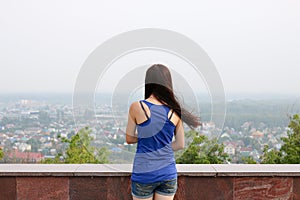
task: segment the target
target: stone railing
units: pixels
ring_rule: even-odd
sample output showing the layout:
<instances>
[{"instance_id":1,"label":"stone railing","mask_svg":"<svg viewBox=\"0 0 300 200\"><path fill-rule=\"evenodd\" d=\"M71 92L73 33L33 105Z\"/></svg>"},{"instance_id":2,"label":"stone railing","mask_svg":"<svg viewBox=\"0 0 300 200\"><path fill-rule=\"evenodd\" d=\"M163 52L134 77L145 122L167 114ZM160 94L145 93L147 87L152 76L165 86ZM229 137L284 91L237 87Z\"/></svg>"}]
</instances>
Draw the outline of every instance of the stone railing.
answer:
<instances>
[{"instance_id":1,"label":"stone railing","mask_svg":"<svg viewBox=\"0 0 300 200\"><path fill-rule=\"evenodd\" d=\"M130 192L130 178L132 165L122 164L101 164L97 165L89 164L63 164L59 165L33 164L0 164L0 200L31 200L40 199L45 200L49 199L94 200L113 200L132 199ZM264 200L269 199L300 199L300 165L241 165L230 164L226 165L177 165L178 173L178 188L175 199L180 200L194 200L241 199L260 199Z\"/></svg>"}]
</instances>

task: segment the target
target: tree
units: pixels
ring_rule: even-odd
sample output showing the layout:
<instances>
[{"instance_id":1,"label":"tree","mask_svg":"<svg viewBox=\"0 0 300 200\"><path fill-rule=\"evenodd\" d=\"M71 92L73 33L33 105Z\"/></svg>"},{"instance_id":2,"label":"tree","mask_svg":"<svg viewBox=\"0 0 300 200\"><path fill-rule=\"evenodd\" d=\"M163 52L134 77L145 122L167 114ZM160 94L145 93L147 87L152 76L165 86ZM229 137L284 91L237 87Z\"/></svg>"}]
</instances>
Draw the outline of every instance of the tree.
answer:
<instances>
[{"instance_id":1,"label":"tree","mask_svg":"<svg viewBox=\"0 0 300 200\"><path fill-rule=\"evenodd\" d=\"M263 150L263 154L261 158L261 163L264 164L280 164L281 162L281 152L277 150L273 149L269 149L269 146L267 145L266 144Z\"/></svg>"},{"instance_id":2,"label":"tree","mask_svg":"<svg viewBox=\"0 0 300 200\"><path fill-rule=\"evenodd\" d=\"M300 164L300 119L299 115L294 115L291 119L291 120L288 127L291 129L287 132L288 136L287 138L282 138L282 140L284 143L281 148L280 150L282 154L282 163L291 164Z\"/></svg>"},{"instance_id":3,"label":"tree","mask_svg":"<svg viewBox=\"0 0 300 200\"><path fill-rule=\"evenodd\" d=\"M40 149L41 143L38 139L36 139L32 138L28 140L27 143L27 144L31 145L31 148L32 152L38 152L39 147Z\"/></svg>"},{"instance_id":4,"label":"tree","mask_svg":"<svg viewBox=\"0 0 300 200\"><path fill-rule=\"evenodd\" d=\"M4 156L4 153L2 149L0 147L0 159L1 161Z\"/></svg>"},{"instance_id":5,"label":"tree","mask_svg":"<svg viewBox=\"0 0 300 200\"><path fill-rule=\"evenodd\" d=\"M287 137L284 137L280 139L283 141L283 145L281 146L280 150L271 149L270 151L267 146L265 146L262 158L262 163L271 164L300 164L300 118L298 114L294 114L290 119L290 122L288 126L289 129L287 133Z\"/></svg>"},{"instance_id":6,"label":"tree","mask_svg":"<svg viewBox=\"0 0 300 200\"><path fill-rule=\"evenodd\" d=\"M45 163L63 163L72 164L93 163L108 163L108 153L107 149L103 147L99 149L98 149L90 144L93 138L88 135L92 132L91 131L88 127L86 127L82 129L77 133L71 137L71 139L62 138L62 142L66 143L68 145L64 154L61 153L56 155L55 159L47 159L43 162Z\"/></svg>"},{"instance_id":7,"label":"tree","mask_svg":"<svg viewBox=\"0 0 300 200\"><path fill-rule=\"evenodd\" d=\"M241 159L244 164L257 164L257 162L252 158L254 157L248 156L246 157L242 157Z\"/></svg>"},{"instance_id":8,"label":"tree","mask_svg":"<svg viewBox=\"0 0 300 200\"><path fill-rule=\"evenodd\" d=\"M179 158L177 158L176 162L180 164L220 164L224 163L229 160L229 156L225 153L224 152L224 145L222 144L218 144L217 142L217 138L209 139L207 138L209 137L202 135L198 135L200 134L194 131L193 132L189 132L185 135L189 135L194 136L192 141L188 146L187 148Z\"/></svg>"}]
</instances>

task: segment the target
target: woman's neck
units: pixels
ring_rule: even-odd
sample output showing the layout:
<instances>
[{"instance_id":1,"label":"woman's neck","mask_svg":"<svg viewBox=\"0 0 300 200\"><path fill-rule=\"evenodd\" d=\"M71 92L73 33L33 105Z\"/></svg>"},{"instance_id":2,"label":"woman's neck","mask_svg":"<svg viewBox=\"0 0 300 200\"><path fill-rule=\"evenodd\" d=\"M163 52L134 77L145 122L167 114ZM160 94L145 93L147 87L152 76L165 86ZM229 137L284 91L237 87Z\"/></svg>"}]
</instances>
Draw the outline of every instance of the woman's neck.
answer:
<instances>
[{"instance_id":1,"label":"woman's neck","mask_svg":"<svg viewBox=\"0 0 300 200\"><path fill-rule=\"evenodd\" d=\"M146 100L152 103L157 104L161 104L163 103L159 101L154 95L150 95Z\"/></svg>"}]
</instances>

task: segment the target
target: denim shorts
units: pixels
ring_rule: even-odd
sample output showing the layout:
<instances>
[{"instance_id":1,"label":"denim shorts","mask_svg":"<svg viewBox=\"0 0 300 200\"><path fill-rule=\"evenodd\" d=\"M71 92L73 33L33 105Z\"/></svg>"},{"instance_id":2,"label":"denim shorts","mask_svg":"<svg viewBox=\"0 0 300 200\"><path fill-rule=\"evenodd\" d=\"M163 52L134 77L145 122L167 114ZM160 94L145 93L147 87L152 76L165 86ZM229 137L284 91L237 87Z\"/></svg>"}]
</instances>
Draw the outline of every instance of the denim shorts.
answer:
<instances>
[{"instance_id":1,"label":"denim shorts","mask_svg":"<svg viewBox=\"0 0 300 200\"><path fill-rule=\"evenodd\" d=\"M147 198L152 197L154 193L157 193L162 195L169 196L175 195L177 188L177 178L174 178L174 179L156 182L154 183L140 183L133 181L131 181L131 187L132 195L138 198Z\"/></svg>"}]
</instances>

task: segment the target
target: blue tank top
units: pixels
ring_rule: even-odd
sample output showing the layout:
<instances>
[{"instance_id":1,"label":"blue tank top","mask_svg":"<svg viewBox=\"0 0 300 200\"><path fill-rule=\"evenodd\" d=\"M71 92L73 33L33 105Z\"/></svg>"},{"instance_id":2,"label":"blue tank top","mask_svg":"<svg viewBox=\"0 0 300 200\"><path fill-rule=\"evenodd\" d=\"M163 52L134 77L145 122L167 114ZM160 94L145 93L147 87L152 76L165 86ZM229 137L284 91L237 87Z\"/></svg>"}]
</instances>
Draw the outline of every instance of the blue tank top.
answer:
<instances>
[{"instance_id":1,"label":"blue tank top","mask_svg":"<svg viewBox=\"0 0 300 200\"><path fill-rule=\"evenodd\" d=\"M151 183L166 180L172 179L177 177L176 165L172 148L172 139L174 134L175 126L168 117L168 115L170 108L165 105L157 105L149 102L145 100L141 100L149 107L150 113L150 117L145 113L147 120L140 124L137 124L138 140L136 154L134 159L132 177L131 175L131 180L142 183ZM143 105L141 104L142 108L144 109Z\"/></svg>"}]
</instances>

